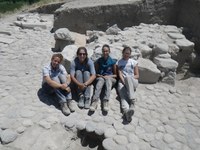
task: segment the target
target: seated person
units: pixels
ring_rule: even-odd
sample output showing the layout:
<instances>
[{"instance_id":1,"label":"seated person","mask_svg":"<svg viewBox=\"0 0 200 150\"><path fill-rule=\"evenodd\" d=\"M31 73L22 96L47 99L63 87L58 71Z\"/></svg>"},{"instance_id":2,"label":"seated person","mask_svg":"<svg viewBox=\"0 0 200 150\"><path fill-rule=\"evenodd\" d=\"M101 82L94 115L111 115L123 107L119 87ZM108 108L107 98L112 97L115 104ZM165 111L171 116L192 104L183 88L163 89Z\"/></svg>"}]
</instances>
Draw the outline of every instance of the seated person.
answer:
<instances>
[{"instance_id":1,"label":"seated person","mask_svg":"<svg viewBox=\"0 0 200 150\"><path fill-rule=\"evenodd\" d=\"M91 84L96 77L96 74L93 61L89 58L88 59L87 49L84 47L79 47L77 51L77 56L71 64L70 71L71 79L73 83L77 86L77 90L79 98L78 102L78 106L81 108L89 109L91 101L90 99L91 95Z\"/></svg>"},{"instance_id":2,"label":"seated person","mask_svg":"<svg viewBox=\"0 0 200 150\"><path fill-rule=\"evenodd\" d=\"M61 63L63 59L63 56L60 54L53 54L51 59L51 63L43 68L42 73L43 71L43 77L42 88L45 92L50 93L54 92L58 98L59 102L61 106L61 109L64 115L70 115L70 109L72 113L73 112L75 111L73 105L72 106L72 101L71 90L69 86L69 82L67 82L67 75L68 75L65 68L64 67Z\"/></svg>"},{"instance_id":3,"label":"seated person","mask_svg":"<svg viewBox=\"0 0 200 150\"><path fill-rule=\"evenodd\" d=\"M107 112L109 110L108 105L108 103L110 99L111 90L113 86L116 82L116 76L117 78L116 71L116 64L115 66L116 61L115 61L109 56L110 50L110 49L109 45L103 45L102 50L102 52L103 56L97 60L95 64L95 68L97 73L96 84L93 97L92 103L90 107L90 111L95 111L96 107L97 109L99 98L100 100L100 95L104 86L105 90L105 96L104 94L102 105L103 103L103 110Z\"/></svg>"},{"instance_id":4,"label":"seated person","mask_svg":"<svg viewBox=\"0 0 200 150\"><path fill-rule=\"evenodd\" d=\"M125 119L129 122L131 122L132 118L132 116L134 113L134 109L133 109L135 102L135 91L138 85L139 72L138 67L138 62L130 58L131 54L131 48L129 47L125 47L122 52L122 59L121 59L116 63L118 70L119 80L120 78L118 85L118 92L120 97L122 109Z\"/></svg>"}]
</instances>

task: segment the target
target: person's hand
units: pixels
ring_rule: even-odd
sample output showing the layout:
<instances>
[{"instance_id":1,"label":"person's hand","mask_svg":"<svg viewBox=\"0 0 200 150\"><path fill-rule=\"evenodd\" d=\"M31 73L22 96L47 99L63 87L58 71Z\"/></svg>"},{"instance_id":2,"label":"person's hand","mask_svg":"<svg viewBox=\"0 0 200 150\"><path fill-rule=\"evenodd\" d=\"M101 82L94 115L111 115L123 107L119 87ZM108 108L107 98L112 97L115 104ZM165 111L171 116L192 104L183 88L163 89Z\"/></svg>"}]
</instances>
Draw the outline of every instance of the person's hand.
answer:
<instances>
[{"instance_id":1,"label":"person's hand","mask_svg":"<svg viewBox=\"0 0 200 150\"><path fill-rule=\"evenodd\" d=\"M69 93L71 92L71 88L69 86L64 89Z\"/></svg>"},{"instance_id":2,"label":"person's hand","mask_svg":"<svg viewBox=\"0 0 200 150\"><path fill-rule=\"evenodd\" d=\"M68 87L67 86L66 84L61 84L61 87L59 87L63 90L64 90Z\"/></svg>"},{"instance_id":3,"label":"person's hand","mask_svg":"<svg viewBox=\"0 0 200 150\"><path fill-rule=\"evenodd\" d=\"M87 86L83 83L79 85L78 87L82 92Z\"/></svg>"},{"instance_id":4,"label":"person's hand","mask_svg":"<svg viewBox=\"0 0 200 150\"><path fill-rule=\"evenodd\" d=\"M111 77L107 75L106 75L105 76L101 76L105 79L107 79Z\"/></svg>"}]
</instances>

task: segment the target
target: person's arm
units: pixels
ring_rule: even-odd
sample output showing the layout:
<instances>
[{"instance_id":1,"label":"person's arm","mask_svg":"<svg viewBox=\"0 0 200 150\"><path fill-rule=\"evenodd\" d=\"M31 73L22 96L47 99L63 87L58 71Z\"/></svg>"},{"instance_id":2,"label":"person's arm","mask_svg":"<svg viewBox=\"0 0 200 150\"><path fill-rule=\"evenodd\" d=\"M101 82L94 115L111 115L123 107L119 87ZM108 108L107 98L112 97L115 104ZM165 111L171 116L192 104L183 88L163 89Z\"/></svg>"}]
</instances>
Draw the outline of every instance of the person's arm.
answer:
<instances>
[{"instance_id":1,"label":"person's arm","mask_svg":"<svg viewBox=\"0 0 200 150\"><path fill-rule=\"evenodd\" d=\"M90 77L84 84L86 87L92 83L96 77L95 73L94 75L93 73Z\"/></svg>"},{"instance_id":2,"label":"person's arm","mask_svg":"<svg viewBox=\"0 0 200 150\"><path fill-rule=\"evenodd\" d=\"M134 68L134 78L137 79L139 78L139 74L138 63Z\"/></svg>"},{"instance_id":3,"label":"person's arm","mask_svg":"<svg viewBox=\"0 0 200 150\"><path fill-rule=\"evenodd\" d=\"M83 83L79 82L75 77L75 62L74 60L71 64L70 69L70 73L71 81L75 84L77 85L80 90L84 90L86 87Z\"/></svg>"},{"instance_id":4,"label":"person's arm","mask_svg":"<svg viewBox=\"0 0 200 150\"><path fill-rule=\"evenodd\" d=\"M96 78L96 74L94 65L93 61L89 60L90 61L88 65L89 65L91 75L90 78L83 84L86 86L90 85L94 80Z\"/></svg>"},{"instance_id":5,"label":"person's arm","mask_svg":"<svg viewBox=\"0 0 200 150\"><path fill-rule=\"evenodd\" d=\"M68 87L67 86L66 84L61 84L54 81L48 76L44 76L44 81L46 81L48 85L54 88L58 89L59 88L64 90Z\"/></svg>"},{"instance_id":6,"label":"person's arm","mask_svg":"<svg viewBox=\"0 0 200 150\"><path fill-rule=\"evenodd\" d=\"M119 78L123 85L124 83L125 85L125 83L122 71L118 68L120 67L117 67L118 73Z\"/></svg>"}]
</instances>

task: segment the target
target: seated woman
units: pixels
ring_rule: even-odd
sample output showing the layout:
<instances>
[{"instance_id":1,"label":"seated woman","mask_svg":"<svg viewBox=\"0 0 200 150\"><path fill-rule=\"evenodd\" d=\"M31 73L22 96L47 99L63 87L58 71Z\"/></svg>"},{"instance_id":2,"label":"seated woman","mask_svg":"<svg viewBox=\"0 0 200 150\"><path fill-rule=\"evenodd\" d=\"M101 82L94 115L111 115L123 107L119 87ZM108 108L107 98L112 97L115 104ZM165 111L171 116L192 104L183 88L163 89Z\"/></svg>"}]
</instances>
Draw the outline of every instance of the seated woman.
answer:
<instances>
[{"instance_id":1,"label":"seated woman","mask_svg":"<svg viewBox=\"0 0 200 150\"><path fill-rule=\"evenodd\" d=\"M138 85L138 81L139 75L138 64L136 60L130 59L131 52L131 48L129 47L125 47L123 50L122 55L123 53L123 58L118 61L117 64L119 78L120 80L118 84L118 92L121 100L121 104L123 113L126 120L130 122L132 119L132 115L134 114L134 110L133 107L135 102L135 98L134 94L136 89Z\"/></svg>"},{"instance_id":2,"label":"seated woman","mask_svg":"<svg viewBox=\"0 0 200 150\"><path fill-rule=\"evenodd\" d=\"M100 100L100 95L103 87L105 87L105 94L103 98L103 110L107 112L109 110L108 108L108 104L110 97L111 90L113 86L116 82L116 76L117 78L116 71L116 64L115 66L116 61L115 61L109 56L110 50L110 49L109 45L103 45L102 50L102 52L103 56L97 60L95 64L95 68L97 73L96 84L94 93L92 103L90 107L90 111L95 111L96 107L97 109L99 98Z\"/></svg>"},{"instance_id":3,"label":"seated woman","mask_svg":"<svg viewBox=\"0 0 200 150\"><path fill-rule=\"evenodd\" d=\"M78 105L81 108L85 107L83 108L89 109L91 101L90 102L91 92L91 84L96 77L96 74L93 61L86 56L88 56L87 49L84 47L79 47L77 51L77 56L71 64L70 73L72 82L78 87L77 91L79 96Z\"/></svg>"},{"instance_id":4,"label":"seated woman","mask_svg":"<svg viewBox=\"0 0 200 150\"><path fill-rule=\"evenodd\" d=\"M52 58L51 59L51 63L43 68L42 73L43 71L43 76L42 89L46 92L50 94L54 92L58 98L61 105L61 107L63 114L68 115L70 114L70 109L72 113L74 110L75 112L71 99L72 101L71 91L69 86L69 82L67 82L67 75L68 75L63 65L59 64L62 62L63 58L64 57L60 54L53 54Z\"/></svg>"}]
</instances>

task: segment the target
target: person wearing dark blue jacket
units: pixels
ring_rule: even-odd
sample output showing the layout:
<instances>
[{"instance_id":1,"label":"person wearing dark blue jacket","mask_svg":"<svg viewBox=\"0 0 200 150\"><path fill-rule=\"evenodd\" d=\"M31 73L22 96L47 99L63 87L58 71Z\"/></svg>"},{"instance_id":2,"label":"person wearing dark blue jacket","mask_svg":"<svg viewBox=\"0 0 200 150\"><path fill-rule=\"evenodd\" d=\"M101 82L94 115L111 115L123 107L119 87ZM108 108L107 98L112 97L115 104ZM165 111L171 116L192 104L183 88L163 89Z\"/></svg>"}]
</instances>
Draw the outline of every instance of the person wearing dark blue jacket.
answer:
<instances>
[{"instance_id":1,"label":"person wearing dark blue jacket","mask_svg":"<svg viewBox=\"0 0 200 150\"><path fill-rule=\"evenodd\" d=\"M102 91L102 90L104 86L105 91L102 104L103 104L103 110L107 112L109 110L108 106L110 97L111 90L114 85L116 82L116 76L117 78L116 71L116 64L115 66L116 61L112 59L109 55L110 53L110 49L109 45L104 44L102 48L102 57L97 60L95 64L96 74L97 72L96 84L93 97L91 106L90 107L90 111L95 111L96 107L97 108L99 100L100 100L100 95Z\"/></svg>"}]
</instances>

